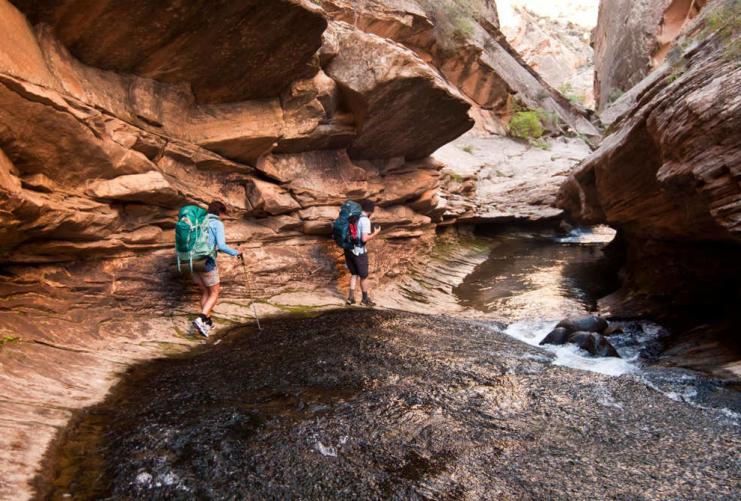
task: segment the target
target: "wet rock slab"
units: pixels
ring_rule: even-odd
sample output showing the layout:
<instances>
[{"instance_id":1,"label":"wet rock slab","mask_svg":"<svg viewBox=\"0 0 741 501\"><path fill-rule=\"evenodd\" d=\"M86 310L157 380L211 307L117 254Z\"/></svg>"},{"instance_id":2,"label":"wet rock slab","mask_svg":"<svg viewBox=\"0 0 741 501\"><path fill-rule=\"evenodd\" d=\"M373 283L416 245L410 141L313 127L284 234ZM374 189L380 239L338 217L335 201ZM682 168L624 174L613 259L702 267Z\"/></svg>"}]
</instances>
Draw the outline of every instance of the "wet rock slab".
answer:
<instances>
[{"instance_id":1,"label":"wet rock slab","mask_svg":"<svg viewBox=\"0 0 741 501\"><path fill-rule=\"evenodd\" d=\"M737 426L721 413L670 400L632 376L614 378L552 366L546 353L512 340L483 323L436 316L352 309L327 313L319 317L270 320L261 333L242 326L222 333L219 342L183 357L158 360L132 369L104 403L83 413L61 439L45 479L39 479L40 493L57 499L68 493L75 499L174 499L457 498L624 499L733 497L740 471L738 460L741 443Z\"/></svg>"}]
</instances>

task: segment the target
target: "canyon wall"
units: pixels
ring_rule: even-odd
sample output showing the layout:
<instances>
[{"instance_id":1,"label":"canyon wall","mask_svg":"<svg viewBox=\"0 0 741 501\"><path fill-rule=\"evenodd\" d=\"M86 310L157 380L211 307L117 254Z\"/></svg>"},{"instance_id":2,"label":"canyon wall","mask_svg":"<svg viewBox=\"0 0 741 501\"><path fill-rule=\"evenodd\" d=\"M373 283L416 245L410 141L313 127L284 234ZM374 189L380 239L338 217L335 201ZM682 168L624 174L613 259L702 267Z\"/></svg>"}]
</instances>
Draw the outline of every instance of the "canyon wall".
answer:
<instances>
[{"instance_id":1,"label":"canyon wall","mask_svg":"<svg viewBox=\"0 0 741 501\"><path fill-rule=\"evenodd\" d=\"M676 323L678 329L693 332L691 339L681 335L682 342L694 343L695 365L739 373L738 302L741 297L741 143L741 79L738 1L717 1L710 4L676 43L666 63L630 92L629 108L612 124L601 147L588 157L562 187L558 204L582 223L607 223L619 230L619 240L613 247L624 251L623 289L602 301L603 309L618 316L649 315Z\"/></svg>"},{"instance_id":2,"label":"canyon wall","mask_svg":"<svg viewBox=\"0 0 741 501\"><path fill-rule=\"evenodd\" d=\"M329 233L340 204L347 198L371 198L379 204L374 220L384 226L383 237L374 242L372 266L375 287L397 280L433 246L437 225L455 223L458 212L447 199L466 196L431 154L471 128L504 132L515 100L529 107L543 107L558 118L548 125L551 131L579 133L595 142L599 134L586 116L530 69L500 35L494 2L482 2L477 11L441 11L439 2L376 0L365 2L290 0L211 2L115 2L108 0L0 1L0 345L0 409L5 417L0 423L0 497L26 498L46 447L74 410L101 399L121 371L134 361L187 350L197 341L187 331L197 298L195 286L174 267L174 223L179 206L220 199L228 206L227 240L245 250L246 270L227 258L220 259L224 298L213 315L221 328L246 319L254 298L261 314L297 311L339 302L339 288L348 278Z\"/></svg>"},{"instance_id":3,"label":"canyon wall","mask_svg":"<svg viewBox=\"0 0 741 501\"><path fill-rule=\"evenodd\" d=\"M594 93L598 109L603 109L639 82L663 62L674 41L680 34L683 27L698 14L708 0L616 0L600 2L598 23L593 33L592 41L595 62Z\"/></svg>"}]
</instances>

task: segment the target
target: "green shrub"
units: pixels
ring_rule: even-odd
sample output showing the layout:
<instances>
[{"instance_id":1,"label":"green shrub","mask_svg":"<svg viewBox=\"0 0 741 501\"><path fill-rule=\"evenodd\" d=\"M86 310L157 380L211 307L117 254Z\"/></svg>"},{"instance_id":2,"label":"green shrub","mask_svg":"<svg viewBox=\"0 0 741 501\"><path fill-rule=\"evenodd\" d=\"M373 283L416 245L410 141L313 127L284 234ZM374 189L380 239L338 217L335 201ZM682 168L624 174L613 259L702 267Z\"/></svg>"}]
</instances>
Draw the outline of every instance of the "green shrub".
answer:
<instances>
[{"instance_id":1,"label":"green shrub","mask_svg":"<svg viewBox=\"0 0 741 501\"><path fill-rule=\"evenodd\" d=\"M448 52L453 53L458 43L466 41L474 35L477 19L485 15L488 9L486 0L419 0L420 4L434 23L434 31L435 37L441 49Z\"/></svg>"},{"instance_id":2,"label":"green shrub","mask_svg":"<svg viewBox=\"0 0 741 501\"><path fill-rule=\"evenodd\" d=\"M509 123L509 132L511 136L522 139L528 139L539 138L544 134L544 129L538 112L530 110L531 111L519 111L515 113Z\"/></svg>"}]
</instances>

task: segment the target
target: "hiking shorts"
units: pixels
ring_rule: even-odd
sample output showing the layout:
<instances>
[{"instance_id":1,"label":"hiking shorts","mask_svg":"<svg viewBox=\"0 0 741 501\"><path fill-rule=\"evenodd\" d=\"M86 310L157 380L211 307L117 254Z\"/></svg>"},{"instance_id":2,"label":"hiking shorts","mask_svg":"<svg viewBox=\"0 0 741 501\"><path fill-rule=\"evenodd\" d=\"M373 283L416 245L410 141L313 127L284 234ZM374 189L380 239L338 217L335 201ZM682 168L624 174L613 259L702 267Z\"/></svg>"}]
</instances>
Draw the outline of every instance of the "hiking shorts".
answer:
<instances>
[{"instance_id":1,"label":"hiking shorts","mask_svg":"<svg viewBox=\"0 0 741 501\"><path fill-rule=\"evenodd\" d=\"M207 287L212 287L220 283L220 279L218 267L210 271L193 271L193 278L196 283L201 282Z\"/></svg>"},{"instance_id":2,"label":"hiking shorts","mask_svg":"<svg viewBox=\"0 0 741 501\"><path fill-rule=\"evenodd\" d=\"M346 265L351 274L358 276L363 279L367 278L369 271L369 264L367 252L357 256L353 254L350 250L345 250L344 253Z\"/></svg>"}]
</instances>

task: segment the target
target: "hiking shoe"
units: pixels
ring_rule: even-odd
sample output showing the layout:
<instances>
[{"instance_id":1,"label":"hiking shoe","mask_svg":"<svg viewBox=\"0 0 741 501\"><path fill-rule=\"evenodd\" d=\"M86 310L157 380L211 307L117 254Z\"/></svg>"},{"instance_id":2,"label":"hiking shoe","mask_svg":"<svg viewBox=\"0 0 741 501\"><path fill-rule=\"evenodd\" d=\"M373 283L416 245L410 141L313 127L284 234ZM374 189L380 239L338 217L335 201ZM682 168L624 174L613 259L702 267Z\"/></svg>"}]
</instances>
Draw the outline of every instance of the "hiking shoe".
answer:
<instances>
[{"instance_id":1,"label":"hiking shoe","mask_svg":"<svg viewBox=\"0 0 741 501\"><path fill-rule=\"evenodd\" d=\"M193 323L194 326L199 333L205 337L208 338L210 329L207 323L199 317L194 320Z\"/></svg>"},{"instance_id":2,"label":"hiking shoe","mask_svg":"<svg viewBox=\"0 0 741 501\"><path fill-rule=\"evenodd\" d=\"M373 302L369 297L367 298L363 298L360 303L362 305L368 307L373 307L375 306L375 302Z\"/></svg>"},{"instance_id":3,"label":"hiking shoe","mask_svg":"<svg viewBox=\"0 0 741 501\"><path fill-rule=\"evenodd\" d=\"M355 305L356 303L354 296L353 298L347 298L346 301L346 305Z\"/></svg>"}]
</instances>

